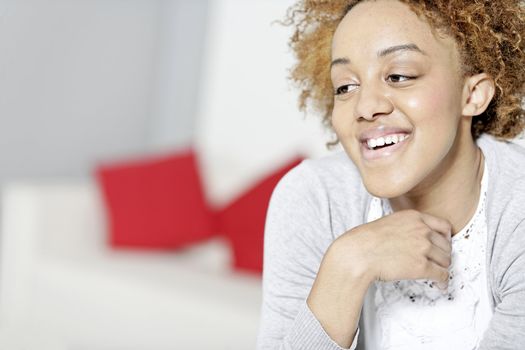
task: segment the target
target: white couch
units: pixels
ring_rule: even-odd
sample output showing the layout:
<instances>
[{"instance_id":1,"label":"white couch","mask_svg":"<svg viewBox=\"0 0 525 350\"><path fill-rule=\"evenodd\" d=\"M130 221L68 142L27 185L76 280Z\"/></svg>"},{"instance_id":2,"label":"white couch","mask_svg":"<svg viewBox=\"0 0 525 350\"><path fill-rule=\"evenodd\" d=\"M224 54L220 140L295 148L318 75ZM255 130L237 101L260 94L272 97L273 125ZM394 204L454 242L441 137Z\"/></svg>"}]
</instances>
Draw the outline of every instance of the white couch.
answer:
<instances>
[{"instance_id":1,"label":"white couch","mask_svg":"<svg viewBox=\"0 0 525 350\"><path fill-rule=\"evenodd\" d=\"M231 252L226 242L219 238L176 252L113 251L106 244L105 217L101 197L94 181L59 182L11 183L4 187L2 197L2 226L0 292L0 349L70 350L201 349L254 349L260 313L261 281L259 276L234 272L230 267Z\"/></svg>"}]
</instances>

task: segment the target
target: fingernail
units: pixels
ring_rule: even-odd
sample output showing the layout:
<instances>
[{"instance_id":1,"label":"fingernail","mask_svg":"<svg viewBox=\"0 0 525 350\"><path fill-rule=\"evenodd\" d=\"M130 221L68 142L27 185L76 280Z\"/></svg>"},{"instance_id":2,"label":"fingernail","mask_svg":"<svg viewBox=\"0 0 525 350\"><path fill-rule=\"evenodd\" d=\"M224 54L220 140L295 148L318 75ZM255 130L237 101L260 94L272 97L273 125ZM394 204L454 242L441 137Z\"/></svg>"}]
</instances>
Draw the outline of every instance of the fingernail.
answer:
<instances>
[{"instance_id":1,"label":"fingernail","mask_svg":"<svg viewBox=\"0 0 525 350\"><path fill-rule=\"evenodd\" d=\"M438 282L437 285L440 290L445 291L448 289L448 283L444 282Z\"/></svg>"}]
</instances>

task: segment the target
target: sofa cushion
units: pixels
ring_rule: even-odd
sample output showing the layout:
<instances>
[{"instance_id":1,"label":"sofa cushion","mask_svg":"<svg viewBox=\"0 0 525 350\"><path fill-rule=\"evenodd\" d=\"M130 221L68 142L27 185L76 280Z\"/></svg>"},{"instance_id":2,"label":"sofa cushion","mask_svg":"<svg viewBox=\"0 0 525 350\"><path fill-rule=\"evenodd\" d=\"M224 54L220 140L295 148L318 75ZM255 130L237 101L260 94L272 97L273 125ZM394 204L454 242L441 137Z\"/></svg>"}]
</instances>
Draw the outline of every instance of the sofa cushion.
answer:
<instances>
[{"instance_id":1,"label":"sofa cushion","mask_svg":"<svg viewBox=\"0 0 525 350\"><path fill-rule=\"evenodd\" d=\"M214 235L213 216L206 203L197 166L196 156L191 148L171 154L100 165L96 168L96 176L102 192L107 210L109 241L113 247L153 248L176 248L206 239Z\"/></svg>"},{"instance_id":2,"label":"sofa cushion","mask_svg":"<svg viewBox=\"0 0 525 350\"><path fill-rule=\"evenodd\" d=\"M300 163L304 159L301 157L297 157L284 166L273 172L252 187L217 213L217 218L218 230L229 239L234 254L233 263L235 269L258 274L262 273L263 259L263 252L264 230L266 215L269 202L273 190L279 181L287 172Z\"/></svg>"}]
</instances>

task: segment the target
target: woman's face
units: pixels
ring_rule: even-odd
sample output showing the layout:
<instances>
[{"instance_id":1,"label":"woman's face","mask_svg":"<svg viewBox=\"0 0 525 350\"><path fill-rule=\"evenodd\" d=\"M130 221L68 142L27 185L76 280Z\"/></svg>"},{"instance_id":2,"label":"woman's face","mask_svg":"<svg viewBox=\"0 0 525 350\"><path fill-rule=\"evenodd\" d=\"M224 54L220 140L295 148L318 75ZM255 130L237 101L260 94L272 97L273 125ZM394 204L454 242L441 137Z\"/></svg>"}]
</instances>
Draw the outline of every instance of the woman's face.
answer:
<instances>
[{"instance_id":1,"label":"woman's face","mask_svg":"<svg viewBox=\"0 0 525 350\"><path fill-rule=\"evenodd\" d=\"M343 18L333 37L331 76L335 94L332 124L343 147L358 168L368 191L378 197L391 198L411 192L417 193L428 179L441 175L446 167L447 156L465 146L467 138L472 143L470 132L470 121L462 116L462 96L463 82L458 51L453 38L434 35L429 25L401 2L392 0L379 0L359 3ZM385 143L397 142L389 146L385 145L375 150L369 148Z\"/></svg>"}]
</instances>

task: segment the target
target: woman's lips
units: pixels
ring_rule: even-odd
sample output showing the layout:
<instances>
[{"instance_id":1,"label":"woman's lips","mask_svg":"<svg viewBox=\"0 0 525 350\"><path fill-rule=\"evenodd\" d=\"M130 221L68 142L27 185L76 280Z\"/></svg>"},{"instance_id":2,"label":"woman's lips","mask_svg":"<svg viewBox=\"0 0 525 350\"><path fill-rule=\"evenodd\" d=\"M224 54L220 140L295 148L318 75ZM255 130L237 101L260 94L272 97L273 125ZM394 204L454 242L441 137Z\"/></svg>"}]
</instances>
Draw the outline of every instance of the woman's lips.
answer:
<instances>
[{"instance_id":1,"label":"woman's lips","mask_svg":"<svg viewBox=\"0 0 525 350\"><path fill-rule=\"evenodd\" d=\"M361 142L361 153L365 161L372 161L390 157L391 156L400 153L404 149L406 144L412 139L412 134L408 134L404 140L386 147L380 148L373 150L369 148L366 142Z\"/></svg>"}]
</instances>

